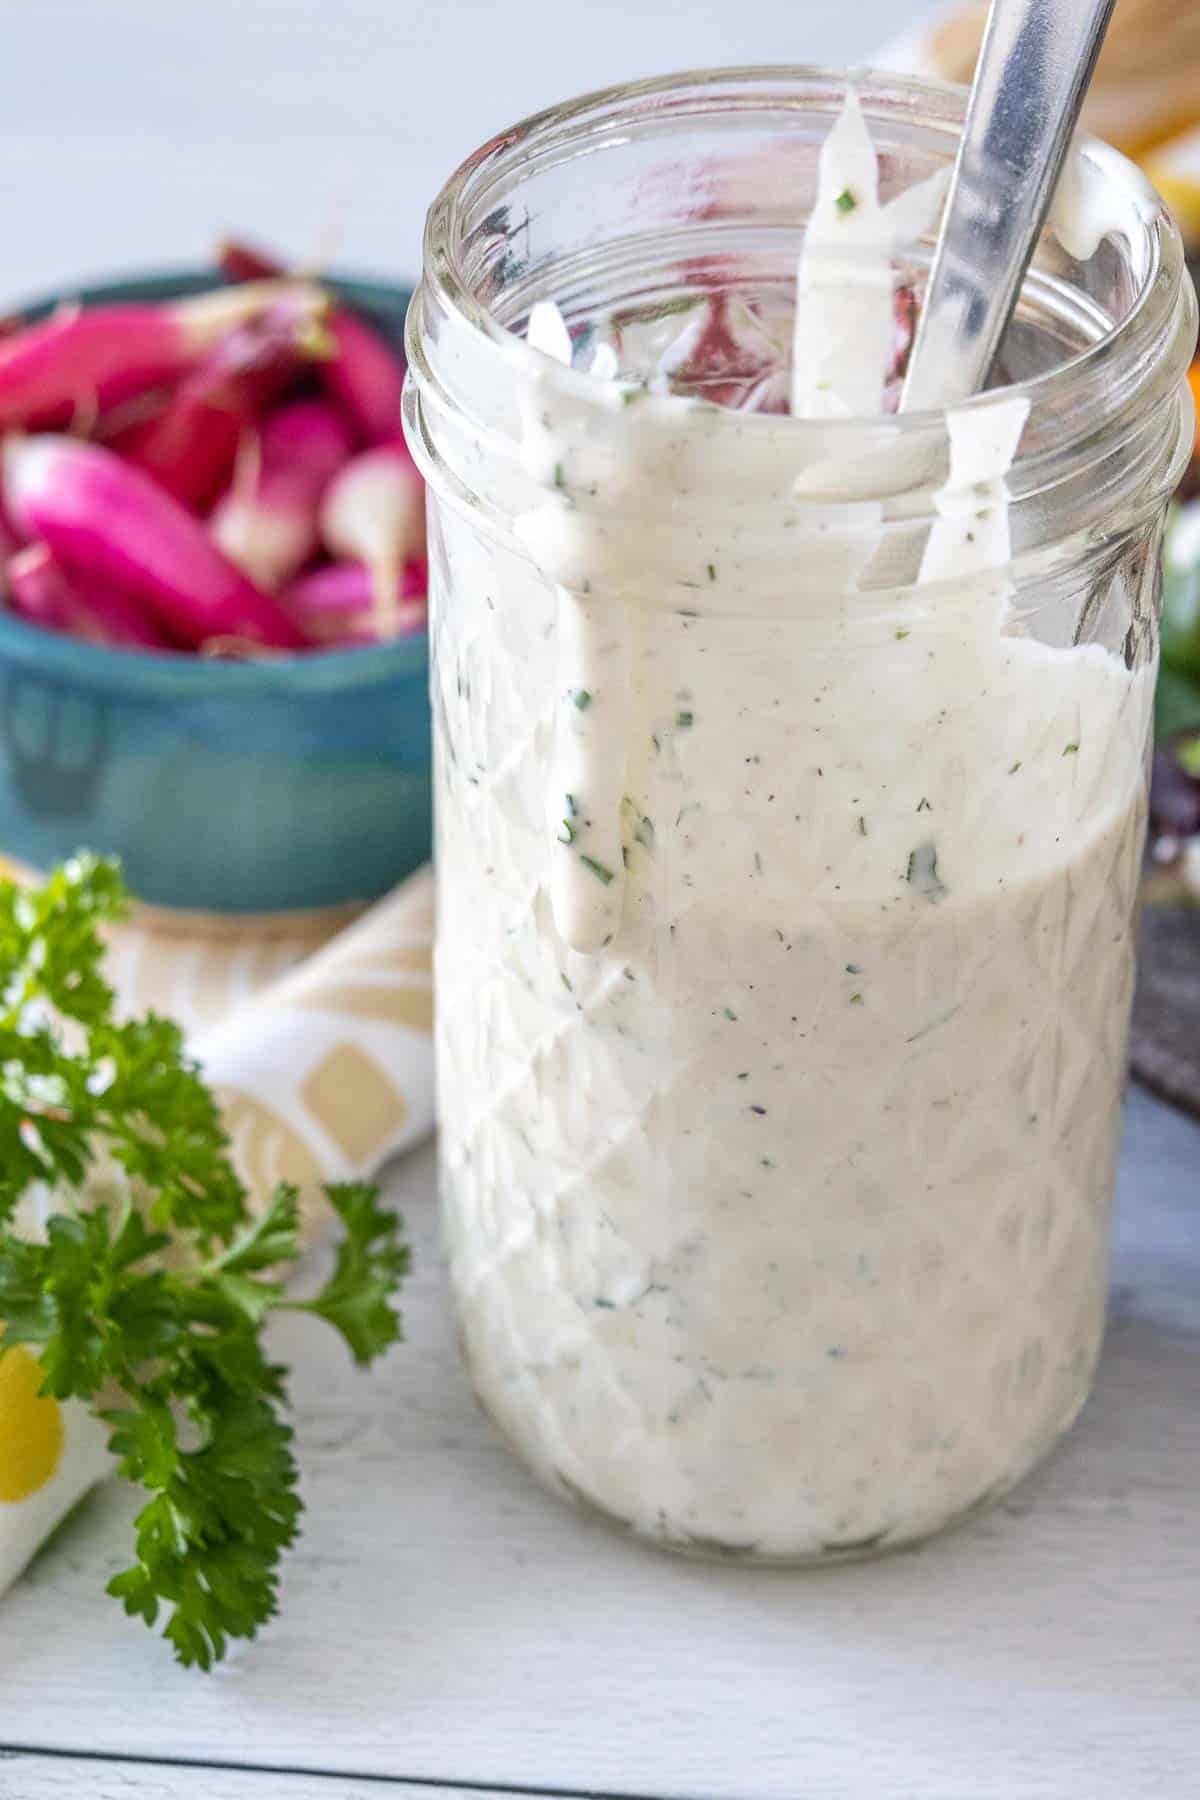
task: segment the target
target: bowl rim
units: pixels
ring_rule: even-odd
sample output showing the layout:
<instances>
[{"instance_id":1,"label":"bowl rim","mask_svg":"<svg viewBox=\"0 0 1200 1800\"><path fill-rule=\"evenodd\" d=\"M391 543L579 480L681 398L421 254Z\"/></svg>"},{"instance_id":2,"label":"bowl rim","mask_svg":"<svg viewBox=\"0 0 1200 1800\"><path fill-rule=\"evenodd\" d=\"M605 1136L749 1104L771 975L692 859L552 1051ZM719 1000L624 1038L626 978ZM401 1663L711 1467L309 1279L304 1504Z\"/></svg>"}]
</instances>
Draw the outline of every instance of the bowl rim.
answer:
<instances>
[{"instance_id":1,"label":"bowl rim","mask_svg":"<svg viewBox=\"0 0 1200 1800\"><path fill-rule=\"evenodd\" d=\"M376 647L359 646L271 656L242 662L207 659L182 651L117 648L93 644L31 624L0 606L0 658L114 687L214 698L253 693L320 692L381 684L398 676L421 674L428 666L428 632ZM12 310L34 324L63 302L78 301L85 306L138 298L153 300L184 296L222 285L221 273L209 264L189 264L82 281L20 302ZM368 310L408 309L413 287L349 271L330 271L319 278L336 293L350 297Z\"/></svg>"}]
</instances>

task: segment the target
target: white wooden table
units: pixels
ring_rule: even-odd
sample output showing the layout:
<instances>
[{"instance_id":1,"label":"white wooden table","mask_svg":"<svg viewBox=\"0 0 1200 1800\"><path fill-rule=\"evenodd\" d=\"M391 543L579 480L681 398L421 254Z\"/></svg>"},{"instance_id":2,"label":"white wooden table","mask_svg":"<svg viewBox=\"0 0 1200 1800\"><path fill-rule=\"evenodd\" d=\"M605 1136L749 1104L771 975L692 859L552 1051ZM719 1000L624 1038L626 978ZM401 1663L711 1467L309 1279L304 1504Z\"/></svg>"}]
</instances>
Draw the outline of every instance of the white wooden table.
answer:
<instances>
[{"instance_id":1,"label":"white wooden table","mask_svg":"<svg viewBox=\"0 0 1200 1800\"><path fill-rule=\"evenodd\" d=\"M132 1504L115 1484L103 1492L0 1607L0 1798L13 1800L364 1800L393 1790L421 1800L468 1792L802 1800L1178 1800L1196 1793L1200 1722L1200 1130L1135 1089L1129 1101L1113 1320L1095 1395L1064 1447L995 1512L915 1553L820 1573L747 1572L682 1563L625 1541L539 1490L501 1446L476 1410L459 1366L436 1245L431 1150L418 1151L394 1171L389 1190L407 1213L418 1261L405 1306L409 1341L366 1378L299 1328L280 1341L297 1359L294 1393L308 1510L306 1534L287 1567L282 1618L211 1678L178 1672L164 1649L102 1594L120 1558Z\"/></svg>"}]
</instances>

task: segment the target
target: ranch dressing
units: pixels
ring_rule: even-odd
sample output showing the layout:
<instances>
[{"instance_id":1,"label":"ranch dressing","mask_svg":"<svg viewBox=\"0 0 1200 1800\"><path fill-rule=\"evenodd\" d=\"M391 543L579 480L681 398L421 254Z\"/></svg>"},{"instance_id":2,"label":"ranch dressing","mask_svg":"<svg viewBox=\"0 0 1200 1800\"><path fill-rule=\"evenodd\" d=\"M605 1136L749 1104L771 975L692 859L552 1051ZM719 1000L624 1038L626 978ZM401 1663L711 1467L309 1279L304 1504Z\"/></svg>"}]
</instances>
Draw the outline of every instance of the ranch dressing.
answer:
<instances>
[{"instance_id":1,"label":"ranch dressing","mask_svg":"<svg viewBox=\"0 0 1200 1800\"><path fill-rule=\"evenodd\" d=\"M878 162L855 90L849 89L843 109L823 145L819 163L817 196L806 231L798 274L793 343L791 413L815 419L864 417L882 412L885 369L893 326L893 258L935 224L948 186L949 170L943 169L885 204L880 203Z\"/></svg>"},{"instance_id":2,"label":"ranch dressing","mask_svg":"<svg viewBox=\"0 0 1200 1800\"><path fill-rule=\"evenodd\" d=\"M1055 648L1027 636L1008 575L1008 473L1025 419L1024 403L1003 398L951 416L949 466L915 586L835 604L874 555L880 506L812 504L805 486L837 490L837 458L780 472L777 533L764 545L721 520L683 519L686 499L719 451L712 409L621 374L608 347L588 405L533 376L522 453L543 497L513 522L522 554L503 551L456 513L440 523L447 596L434 672L434 706L455 723L438 762L439 1018L446 1221L467 1350L483 1402L547 1480L635 1529L687 1550L787 1560L855 1553L920 1537L1012 1483L1071 1421L1085 1394L1101 1336L1107 1273L1106 1228L1132 971L1132 912L1143 834L1142 763L1153 681L1096 644ZM879 209L852 103L826 146L817 214L833 232L837 195L852 183L867 223L839 291L875 349L899 221L910 235L932 222L938 188ZM881 408L882 385L845 342L796 360L795 393L812 412ZM800 278L797 320L832 322L839 309L836 265L821 227ZM559 363L570 359L570 338L544 312L529 338Z\"/></svg>"}]
</instances>

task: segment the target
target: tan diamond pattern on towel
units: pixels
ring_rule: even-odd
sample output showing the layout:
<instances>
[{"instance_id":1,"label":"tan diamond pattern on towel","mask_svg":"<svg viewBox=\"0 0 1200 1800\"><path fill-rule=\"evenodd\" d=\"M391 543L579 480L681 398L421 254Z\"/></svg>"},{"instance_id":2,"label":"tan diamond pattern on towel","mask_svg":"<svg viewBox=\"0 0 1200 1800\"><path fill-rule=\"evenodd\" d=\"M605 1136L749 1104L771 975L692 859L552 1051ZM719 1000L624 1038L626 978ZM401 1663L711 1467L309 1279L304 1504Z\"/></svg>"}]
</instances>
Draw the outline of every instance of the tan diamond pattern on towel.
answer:
<instances>
[{"instance_id":1,"label":"tan diamond pattern on towel","mask_svg":"<svg viewBox=\"0 0 1200 1800\"><path fill-rule=\"evenodd\" d=\"M378 1063L351 1042L340 1043L325 1056L301 1086L301 1094L307 1108L351 1162L361 1162L381 1153L407 1120L408 1107L403 1095Z\"/></svg>"}]
</instances>

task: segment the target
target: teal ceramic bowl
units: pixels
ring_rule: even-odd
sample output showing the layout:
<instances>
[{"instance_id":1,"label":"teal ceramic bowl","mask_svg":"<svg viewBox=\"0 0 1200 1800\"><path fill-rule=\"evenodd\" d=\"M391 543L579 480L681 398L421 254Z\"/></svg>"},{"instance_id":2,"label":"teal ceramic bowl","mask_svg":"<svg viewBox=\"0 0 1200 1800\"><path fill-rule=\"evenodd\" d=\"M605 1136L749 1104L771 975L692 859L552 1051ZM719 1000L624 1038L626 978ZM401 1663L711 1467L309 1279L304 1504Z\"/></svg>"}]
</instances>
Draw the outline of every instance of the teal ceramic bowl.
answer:
<instances>
[{"instance_id":1,"label":"teal ceramic bowl","mask_svg":"<svg viewBox=\"0 0 1200 1800\"><path fill-rule=\"evenodd\" d=\"M428 652L424 636L385 646L245 663L208 662L176 655L108 650L39 630L0 609L0 853L39 871L84 847L121 856L130 887L139 900L168 907L250 914L325 907L377 898L429 856L431 823ZM177 297L217 285L213 272L195 269L77 290L84 303ZM328 283L401 347L408 290L347 278ZM30 318L46 311L53 301L23 309Z\"/></svg>"}]
</instances>

